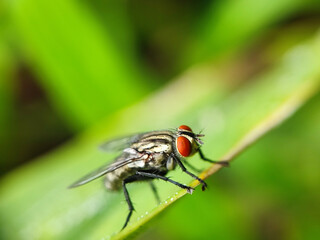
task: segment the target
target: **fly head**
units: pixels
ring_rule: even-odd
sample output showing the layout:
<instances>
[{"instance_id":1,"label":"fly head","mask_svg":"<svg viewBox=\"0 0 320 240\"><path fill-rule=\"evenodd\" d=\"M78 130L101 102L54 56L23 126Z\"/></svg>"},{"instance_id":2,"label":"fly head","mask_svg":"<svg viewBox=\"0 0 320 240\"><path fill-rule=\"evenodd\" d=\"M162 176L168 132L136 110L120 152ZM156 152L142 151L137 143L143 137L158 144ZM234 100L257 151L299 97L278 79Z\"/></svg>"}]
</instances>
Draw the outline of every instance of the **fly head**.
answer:
<instances>
[{"instance_id":1,"label":"fly head","mask_svg":"<svg viewBox=\"0 0 320 240\"><path fill-rule=\"evenodd\" d=\"M203 134L195 134L190 127L189 127L185 125L181 125L178 129L178 135L176 139L176 148L178 153L183 157L189 157L195 154L203 143L200 138L204 136Z\"/></svg>"}]
</instances>

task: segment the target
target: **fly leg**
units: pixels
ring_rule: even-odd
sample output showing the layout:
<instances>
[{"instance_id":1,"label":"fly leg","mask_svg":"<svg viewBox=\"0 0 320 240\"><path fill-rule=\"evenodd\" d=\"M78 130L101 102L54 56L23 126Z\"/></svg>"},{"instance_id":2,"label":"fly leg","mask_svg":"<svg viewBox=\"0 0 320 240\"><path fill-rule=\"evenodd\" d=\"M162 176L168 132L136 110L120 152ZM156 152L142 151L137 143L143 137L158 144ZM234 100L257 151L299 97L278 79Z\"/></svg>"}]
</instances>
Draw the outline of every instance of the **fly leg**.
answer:
<instances>
[{"instance_id":1,"label":"fly leg","mask_svg":"<svg viewBox=\"0 0 320 240\"><path fill-rule=\"evenodd\" d=\"M204 170L201 170L197 168L192 165L187 161L183 161L184 165L185 165L190 169L198 173L202 172Z\"/></svg>"},{"instance_id":2,"label":"fly leg","mask_svg":"<svg viewBox=\"0 0 320 240\"><path fill-rule=\"evenodd\" d=\"M188 186L179 183L161 175L160 175L153 173L141 172L137 171L136 174L129 177L123 180L122 185L126 202L127 202L129 210L129 214L128 214L124 225L122 229L126 227L130 220L132 214L134 210L133 204L132 203L128 192L126 186L126 184L131 183L136 181L140 181L152 179L162 179L162 180L170 182L182 188L187 190L187 192L191 194L192 193L194 189ZM153 184L152 188L155 194L158 201L160 202L160 199L157 193L156 189Z\"/></svg>"},{"instance_id":3,"label":"fly leg","mask_svg":"<svg viewBox=\"0 0 320 240\"><path fill-rule=\"evenodd\" d=\"M217 161L211 160L205 157L201 149L199 147L198 151L201 159L208 162L213 163L219 164L226 167L229 167L229 162L227 161Z\"/></svg>"},{"instance_id":4,"label":"fly leg","mask_svg":"<svg viewBox=\"0 0 320 240\"><path fill-rule=\"evenodd\" d=\"M134 210L134 208L129 195L127 190L126 185L127 183L132 182L125 179L122 183L122 185L124 193L125 199L128 205L129 210L129 214L127 216L124 226L123 225L122 230L126 227L131 217L132 213Z\"/></svg>"},{"instance_id":5,"label":"fly leg","mask_svg":"<svg viewBox=\"0 0 320 240\"><path fill-rule=\"evenodd\" d=\"M137 171L136 174L144 177L156 179L160 179L171 183L183 189L186 189L189 194L193 194L192 193L194 189L193 188L180 183L170 179L170 178L160 175L152 173Z\"/></svg>"},{"instance_id":6,"label":"fly leg","mask_svg":"<svg viewBox=\"0 0 320 240\"><path fill-rule=\"evenodd\" d=\"M207 188L207 184L201 179L192 173L187 170L183 164L180 159L179 159L174 155L172 153L172 156L176 161L178 165L179 165L183 172L187 173L189 175L193 178L199 181L202 185L202 191L203 191Z\"/></svg>"},{"instance_id":7,"label":"fly leg","mask_svg":"<svg viewBox=\"0 0 320 240\"><path fill-rule=\"evenodd\" d=\"M156 187L153 182L150 181L149 183L153 193L154 193L156 199L159 204L160 204L161 200L160 202L160 198L157 190Z\"/></svg>"}]
</instances>

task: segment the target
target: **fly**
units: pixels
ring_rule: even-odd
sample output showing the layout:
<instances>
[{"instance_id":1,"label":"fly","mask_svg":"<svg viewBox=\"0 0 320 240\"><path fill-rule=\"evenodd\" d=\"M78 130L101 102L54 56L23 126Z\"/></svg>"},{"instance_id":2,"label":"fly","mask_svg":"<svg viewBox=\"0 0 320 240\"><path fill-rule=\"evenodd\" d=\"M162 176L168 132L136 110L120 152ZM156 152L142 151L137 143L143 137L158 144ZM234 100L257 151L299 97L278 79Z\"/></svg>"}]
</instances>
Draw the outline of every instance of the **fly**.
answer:
<instances>
[{"instance_id":1,"label":"fly","mask_svg":"<svg viewBox=\"0 0 320 240\"><path fill-rule=\"evenodd\" d=\"M187 174L199 181L202 185L202 192L206 189L207 185L203 180L187 170L184 164L190 166L184 159L191 156L198 152L201 159L208 162L220 164L227 167L229 163L226 161L214 161L205 157L200 147L204 143L199 139L205 135L201 134L195 134L187 125L181 125L178 129L172 130L153 131L134 135L109 141L102 145L101 149L105 151L122 151L121 155L116 158L113 163L103 166L80 179L68 187L71 188L78 187L104 175L105 177L105 187L111 191L116 191L122 188L129 210L125 223L122 229L126 227L131 217L134 208L127 190L126 184L138 181L149 181L152 189L157 199L159 199L156 189L151 180L158 179L169 182L185 190L190 194L195 190L191 187L170 179L166 175L170 170L174 170L177 165Z\"/></svg>"}]
</instances>

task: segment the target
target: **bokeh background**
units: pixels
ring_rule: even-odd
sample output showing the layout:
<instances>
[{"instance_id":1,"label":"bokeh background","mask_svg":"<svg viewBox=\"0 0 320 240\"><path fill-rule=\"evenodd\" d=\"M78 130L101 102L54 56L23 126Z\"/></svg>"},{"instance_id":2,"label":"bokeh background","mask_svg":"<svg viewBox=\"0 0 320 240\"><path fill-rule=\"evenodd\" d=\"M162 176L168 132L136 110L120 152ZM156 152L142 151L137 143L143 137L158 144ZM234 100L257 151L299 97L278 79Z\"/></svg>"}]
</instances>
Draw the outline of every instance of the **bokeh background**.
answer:
<instances>
[{"instance_id":1,"label":"bokeh background","mask_svg":"<svg viewBox=\"0 0 320 240\"><path fill-rule=\"evenodd\" d=\"M197 98L207 88L206 81L182 81L193 77L192 70L196 76L208 75L208 65L215 75L214 85L208 82L208 88L218 89L213 98L222 101L240 89L250 89L258 75L264 74L277 65L278 61L285 52L301 43L315 38L320 31L320 2L316 0L284 0L274 1L258 0L199 1L95 0L90 1L62 0L5 0L0 3L0 169L2 193L15 197L10 208L1 207L0 239L79 239L82 231L74 227L72 234L17 235L12 232L22 229L27 218L19 215L25 208L23 203L28 202L20 192L21 187L15 188L10 179L24 180L16 176L47 174L43 169L55 169L55 161L68 158L68 151L60 151L75 141L101 141L108 136L103 131L125 134L125 129L135 132L136 122L127 117L124 128L112 124L117 121L118 114L129 109L134 113L136 105L156 96L158 100L150 112L138 113L142 119L145 115L156 115L162 98L175 99L175 94L188 89L182 101L161 108L163 120L179 111L184 118L176 118L169 127L174 127L176 123L189 123L188 114L175 106L191 105L190 109L196 109L197 104L204 105L212 98ZM273 130L235 160L230 169L221 171L207 181L211 191L184 197L151 222L139 238L146 239L320 239L320 124L320 95L316 92L313 97L291 118L278 128ZM154 129L163 128L162 118L154 119ZM73 158L68 164L69 171L76 162ZM75 172L69 180L81 175ZM204 92L207 97L211 92ZM46 209L40 206L39 211Z\"/></svg>"}]
</instances>

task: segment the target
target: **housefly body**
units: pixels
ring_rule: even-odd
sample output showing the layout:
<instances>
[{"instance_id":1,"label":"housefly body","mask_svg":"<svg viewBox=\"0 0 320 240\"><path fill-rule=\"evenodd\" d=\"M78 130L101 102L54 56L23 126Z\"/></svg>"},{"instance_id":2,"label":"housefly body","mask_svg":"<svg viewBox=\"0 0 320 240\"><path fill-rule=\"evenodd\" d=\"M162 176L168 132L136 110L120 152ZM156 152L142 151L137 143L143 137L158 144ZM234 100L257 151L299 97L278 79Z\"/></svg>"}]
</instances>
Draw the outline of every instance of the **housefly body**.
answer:
<instances>
[{"instance_id":1,"label":"housefly body","mask_svg":"<svg viewBox=\"0 0 320 240\"><path fill-rule=\"evenodd\" d=\"M126 227L133 212L134 208L127 190L126 184L138 181L149 181L153 191L159 201L159 198L155 187L150 180L159 179L169 182L191 193L194 189L189 186L183 184L166 177L167 172L174 169L177 165L187 174L201 183L203 192L206 189L207 185L203 180L187 170L185 165L190 166L184 159L191 156L198 152L201 159L208 162L220 164L224 166L228 166L228 162L224 161L214 161L205 157L200 148L203 143L199 138L205 136L202 134L195 134L187 125L181 125L178 129L172 130L151 131L109 141L102 145L101 149L105 151L122 151L121 155L116 158L113 163L104 166L78 180L68 188L72 188L80 186L102 176L105 176L105 187L109 190L113 191L123 189L124 195L129 208L129 212L124 225L122 229Z\"/></svg>"}]
</instances>

